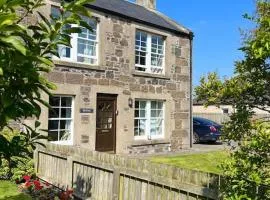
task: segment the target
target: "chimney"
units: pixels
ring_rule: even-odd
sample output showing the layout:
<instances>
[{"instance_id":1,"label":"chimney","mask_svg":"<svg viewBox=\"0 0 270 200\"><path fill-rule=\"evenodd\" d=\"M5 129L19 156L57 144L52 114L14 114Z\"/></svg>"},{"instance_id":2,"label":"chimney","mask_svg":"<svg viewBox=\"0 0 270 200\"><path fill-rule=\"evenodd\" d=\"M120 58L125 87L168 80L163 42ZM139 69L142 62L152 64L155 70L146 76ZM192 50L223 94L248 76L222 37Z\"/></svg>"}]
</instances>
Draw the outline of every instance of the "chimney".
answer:
<instances>
[{"instance_id":1,"label":"chimney","mask_svg":"<svg viewBox=\"0 0 270 200\"><path fill-rule=\"evenodd\" d=\"M156 0L136 0L136 2L137 4L145 7L149 9L156 9Z\"/></svg>"}]
</instances>

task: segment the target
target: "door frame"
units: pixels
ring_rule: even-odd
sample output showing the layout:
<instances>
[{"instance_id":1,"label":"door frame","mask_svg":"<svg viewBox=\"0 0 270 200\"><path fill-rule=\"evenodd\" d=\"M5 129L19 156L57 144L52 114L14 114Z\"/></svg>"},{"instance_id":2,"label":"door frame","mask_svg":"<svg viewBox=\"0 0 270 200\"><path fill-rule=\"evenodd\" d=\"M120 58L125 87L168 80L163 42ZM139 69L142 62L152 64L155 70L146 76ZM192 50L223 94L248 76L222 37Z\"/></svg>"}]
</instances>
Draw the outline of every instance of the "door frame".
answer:
<instances>
[{"instance_id":1,"label":"door frame","mask_svg":"<svg viewBox=\"0 0 270 200\"><path fill-rule=\"evenodd\" d=\"M117 102L118 94L102 93L97 93L96 96L96 123L97 121L97 114L98 110L97 109L97 104L98 100L113 100L115 102L114 107L114 128L113 133L114 131L113 140L113 153L116 153L116 138L117 122ZM97 128L96 126L95 137L95 151L99 151L97 149Z\"/></svg>"}]
</instances>

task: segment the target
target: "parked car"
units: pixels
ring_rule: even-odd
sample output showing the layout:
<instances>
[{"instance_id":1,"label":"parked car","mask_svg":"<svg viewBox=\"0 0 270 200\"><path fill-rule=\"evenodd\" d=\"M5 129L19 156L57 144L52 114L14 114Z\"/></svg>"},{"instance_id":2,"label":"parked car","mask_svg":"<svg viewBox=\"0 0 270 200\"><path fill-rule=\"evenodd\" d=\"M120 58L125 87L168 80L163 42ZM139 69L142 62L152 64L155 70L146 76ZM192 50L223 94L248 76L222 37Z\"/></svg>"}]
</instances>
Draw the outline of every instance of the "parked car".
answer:
<instances>
[{"instance_id":1,"label":"parked car","mask_svg":"<svg viewBox=\"0 0 270 200\"><path fill-rule=\"evenodd\" d=\"M221 125L215 122L208 119L203 118L199 117L193 117L193 143L206 142L215 142L220 138L221 134Z\"/></svg>"}]
</instances>

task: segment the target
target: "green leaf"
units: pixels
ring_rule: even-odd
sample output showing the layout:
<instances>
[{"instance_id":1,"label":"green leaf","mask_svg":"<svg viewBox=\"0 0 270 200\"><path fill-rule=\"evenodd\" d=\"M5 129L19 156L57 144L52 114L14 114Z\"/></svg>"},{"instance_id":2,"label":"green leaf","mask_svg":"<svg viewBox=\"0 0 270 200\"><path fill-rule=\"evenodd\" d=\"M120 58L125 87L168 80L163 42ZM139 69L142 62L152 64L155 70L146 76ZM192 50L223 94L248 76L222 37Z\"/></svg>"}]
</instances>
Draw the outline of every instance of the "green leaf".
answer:
<instances>
[{"instance_id":1,"label":"green leaf","mask_svg":"<svg viewBox=\"0 0 270 200\"><path fill-rule=\"evenodd\" d=\"M16 49L18 51L24 55L26 55L27 49L26 51L25 45L19 37L13 36L7 36L5 37L0 37L0 41L4 43L8 44L12 47Z\"/></svg>"},{"instance_id":2,"label":"green leaf","mask_svg":"<svg viewBox=\"0 0 270 200\"><path fill-rule=\"evenodd\" d=\"M39 121L35 121L35 128L38 128L41 124Z\"/></svg>"},{"instance_id":3,"label":"green leaf","mask_svg":"<svg viewBox=\"0 0 270 200\"><path fill-rule=\"evenodd\" d=\"M87 22L82 20L83 21L78 22L81 24L79 25L91 31L93 31L93 29Z\"/></svg>"},{"instance_id":4,"label":"green leaf","mask_svg":"<svg viewBox=\"0 0 270 200\"><path fill-rule=\"evenodd\" d=\"M53 67L54 67L54 63L49 59L44 57L38 56L37 59L46 65Z\"/></svg>"},{"instance_id":5,"label":"green leaf","mask_svg":"<svg viewBox=\"0 0 270 200\"><path fill-rule=\"evenodd\" d=\"M3 76L3 70L0 66L0 76Z\"/></svg>"},{"instance_id":6,"label":"green leaf","mask_svg":"<svg viewBox=\"0 0 270 200\"><path fill-rule=\"evenodd\" d=\"M5 13L0 13L0 27L2 27L6 25L11 25L15 23L15 21L17 18L16 14L12 13L7 14Z\"/></svg>"},{"instance_id":7,"label":"green leaf","mask_svg":"<svg viewBox=\"0 0 270 200\"><path fill-rule=\"evenodd\" d=\"M7 7L9 8L13 8L13 9L17 7L21 6L21 4L25 1L23 0L11 0L13 1L8 1L6 4Z\"/></svg>"}]
</instances>

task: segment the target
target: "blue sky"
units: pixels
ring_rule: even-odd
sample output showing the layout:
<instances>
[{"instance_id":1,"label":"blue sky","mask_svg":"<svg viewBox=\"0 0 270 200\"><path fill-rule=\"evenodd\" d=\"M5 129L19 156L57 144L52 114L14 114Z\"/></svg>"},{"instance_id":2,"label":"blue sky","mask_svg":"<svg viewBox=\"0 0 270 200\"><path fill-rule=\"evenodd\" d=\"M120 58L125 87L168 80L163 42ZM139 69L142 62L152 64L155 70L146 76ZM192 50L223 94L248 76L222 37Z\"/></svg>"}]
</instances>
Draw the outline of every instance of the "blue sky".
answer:
<instances>
[{"instance_id":1,"label":"blue sky","mask_svg":"<svg viewBox=\"0 0 270 200\"><path fill-rule=\"evenodd\" d=\"M232 76L234 61L239 60L242 55L238 49L241 45L241 38L239 28L244 29L250 28L251 24L241 16L245 13L254 13L255 7L255 0L220 0L216 1L212 0L157 0L157 9L193 31L195 35L194 42L194 64L193 85L197 85L201 76L214 71L218 72L221 77L226 76Z\"/></svg>"}]
</instances>

